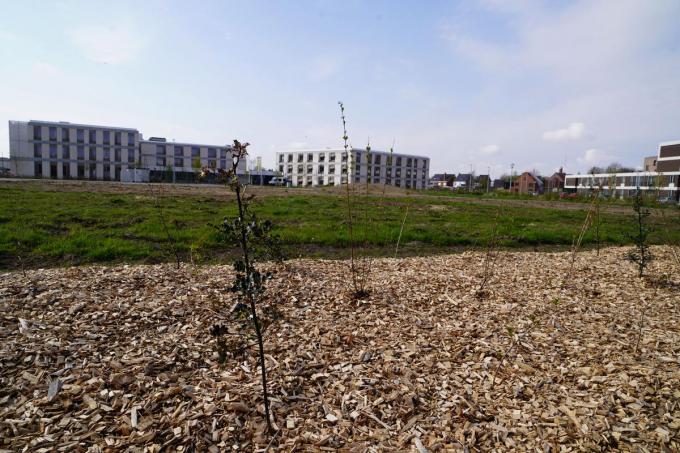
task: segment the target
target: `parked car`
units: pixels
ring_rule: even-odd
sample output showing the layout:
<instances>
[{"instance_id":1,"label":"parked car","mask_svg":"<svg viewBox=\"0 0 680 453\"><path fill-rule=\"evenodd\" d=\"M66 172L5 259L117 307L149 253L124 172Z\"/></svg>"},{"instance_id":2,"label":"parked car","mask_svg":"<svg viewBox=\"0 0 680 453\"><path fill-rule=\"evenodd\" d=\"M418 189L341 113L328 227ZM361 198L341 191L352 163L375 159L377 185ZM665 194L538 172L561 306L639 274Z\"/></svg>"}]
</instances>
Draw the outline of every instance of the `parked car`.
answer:
<instances>
[{"instance_id":1,"label":"parked car","mask_svg":"<svg viewBox=\"0 0 680 453\"><path fill-rule=\"evenodd\" d=\"M268 183L269 185L280 186L287 186L289 181L286 178L282 177L273 177Z\"/></svg>"}]
</instances>

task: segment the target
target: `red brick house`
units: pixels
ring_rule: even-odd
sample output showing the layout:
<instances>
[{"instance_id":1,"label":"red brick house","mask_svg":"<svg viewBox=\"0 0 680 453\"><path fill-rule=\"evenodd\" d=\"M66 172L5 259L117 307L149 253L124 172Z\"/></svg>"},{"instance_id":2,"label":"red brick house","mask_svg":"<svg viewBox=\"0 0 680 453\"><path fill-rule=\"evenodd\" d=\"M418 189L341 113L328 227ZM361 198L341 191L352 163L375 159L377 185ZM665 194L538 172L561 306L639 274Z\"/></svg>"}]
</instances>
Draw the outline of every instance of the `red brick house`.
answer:
<instances>
[{"instance_id":1,"label":"red brick house","mask_svg":"<svg viewBox=\"0 0 680 453\"><path fill-rule=\"evenodd\" d=\"M542 194L544 190L544 186L543 182L540 177L537 176L530 172L524 172L512 182L512 192L522 194Z\"/></svg>"},{"instance_id":2,"label":"red brick house","mask_svg":"<svg viewBox=\"0 0 680 453\"><path fill-rule=\"evenodd\" d=\"M545 184L545 190L549 192L558 192L563 191L564 187L566 175L561 167L558 172L554 173L553 175L546 179Z\"/></svg>"}]
</instances>

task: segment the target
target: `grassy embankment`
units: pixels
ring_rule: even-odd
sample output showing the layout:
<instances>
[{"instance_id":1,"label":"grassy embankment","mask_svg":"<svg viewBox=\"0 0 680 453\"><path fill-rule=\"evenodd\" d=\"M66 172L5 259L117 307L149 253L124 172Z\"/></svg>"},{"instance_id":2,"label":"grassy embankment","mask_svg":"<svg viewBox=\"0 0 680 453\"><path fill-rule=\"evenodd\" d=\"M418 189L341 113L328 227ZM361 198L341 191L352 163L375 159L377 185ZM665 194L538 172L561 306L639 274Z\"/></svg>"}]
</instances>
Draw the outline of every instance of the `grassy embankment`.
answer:
<instances>
[{"instance_id":1,"label":"grassy embankment","mask_svg":"<svg viewBox=\"0 0 680 453\"><path fill-rule=\"evenodd\" d=\"M137 193L113 193L43 190L38 186L25 187L0 186L0 268L16 268L21 260L30 267L103 262L148 262L169 261L173 259L153 198L141 188ZM568 247L580 228L586 213L581 209L562 209L554 204L549 207L469 200L459 201L440 196L402 194L398 196L371 196L356 206L355 240L366 243L371 254L392 255L406 205L410 206L401 241L403 254L424 254L444 252L471 246L483 247L491 231L498 206L502 206L500 233L503 247L536 247L540 248ZM322 194L301 190L284 196L259 196L255 202L258 216L272 220L292 255L335 257L347 255L346 203L340 192ZM227 253L217 242L214 226L224 217L235 213L234 203L229 198L199 195L169 195L161 198L165 217L178 248L187 262L191 253L196 261L211 262ZM609 245L630 243L624 234L633 229L632 218L620 208L609 210L604 206L601 229L602 242ZM653 215L649 220L656 226L650 240L655 243L680 242L679 212L670 208L664 217ZM592 229L584 238L584 244L593 245L595 238Z\"/></svg>"}]
</instances>

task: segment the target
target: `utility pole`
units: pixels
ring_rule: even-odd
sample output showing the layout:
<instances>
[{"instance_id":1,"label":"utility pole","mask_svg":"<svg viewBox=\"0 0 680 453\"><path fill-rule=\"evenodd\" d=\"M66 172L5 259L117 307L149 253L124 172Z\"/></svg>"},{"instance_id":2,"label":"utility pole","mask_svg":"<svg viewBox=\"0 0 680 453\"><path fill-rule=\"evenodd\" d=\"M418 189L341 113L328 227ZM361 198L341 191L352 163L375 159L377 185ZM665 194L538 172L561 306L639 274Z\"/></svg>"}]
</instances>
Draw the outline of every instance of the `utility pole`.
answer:
<instances>
[{"instance_id":1,"label":"utility pole","mask_svg":"<svg viewBox=\"0 0 680 453\"><path fill-rule=\"evenodd\" d=\"M510 181L510 193L512 193L513 183L513 179L514 165L516 164L512 163L511 164Z\"/></svg>"},{"instance_id":2,"label":"utility pole","mask_svg":"<svg viewBox=\"0 0 680 453\"><path fill-rule=\"evenodd\" d=\"M490 166L488 166L487 169L487 183L486 192L489 193L491 180L490 177Z\"/></svg>"},{"instance_id":3,"label":"utility pole","mask_svg":"<svg viewBox=\"0 0 680 453\"><path fill-rule=\"evenodd\" d=\"M472 191L472 182L473 166L474 165L470 164L470 168L469 183L469 188L468 192L471 193Z\"/></svg>"}]
</instances>

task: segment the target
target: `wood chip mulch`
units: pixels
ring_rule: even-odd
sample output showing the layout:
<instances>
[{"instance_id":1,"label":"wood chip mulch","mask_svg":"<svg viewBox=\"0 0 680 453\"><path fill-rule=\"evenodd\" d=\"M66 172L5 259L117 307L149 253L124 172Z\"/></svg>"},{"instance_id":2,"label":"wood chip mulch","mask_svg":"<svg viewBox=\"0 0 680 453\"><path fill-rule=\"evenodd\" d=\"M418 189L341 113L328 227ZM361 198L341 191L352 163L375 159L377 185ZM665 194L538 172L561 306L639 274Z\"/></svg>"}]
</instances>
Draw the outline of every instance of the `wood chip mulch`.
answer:
<instances>
[{"instance_id":1,"label":"wood chip mulch","mask_svg":"<svg viewBox=\"0 0 680 453\"><path fill-rule=\"evenodd\" d=\"M295 260L278 270L261 307L266 325L265 342L275 434L266 435L256 346L250 337L238 336L240 322L229 312L236 299L227 289L233 276L230 266L183 267L177 271L172 265L64 268L0 274L0 451L74 452L245 451L539 451L680 451L680 270L674 264L668 248L656 247L648 279L638 279L623 247L579 253L570 281L563 282L570 260L569 253L501 252L485 293L477 294L484 253L470 252L447 256L374 260L369 297L355 302L348 296L348 264L344 261ZM234 344L242 343L246 348L228 353L226 363L220 364L210 327L219 323L227 326Z\"/></svg>"}]
</instances>

